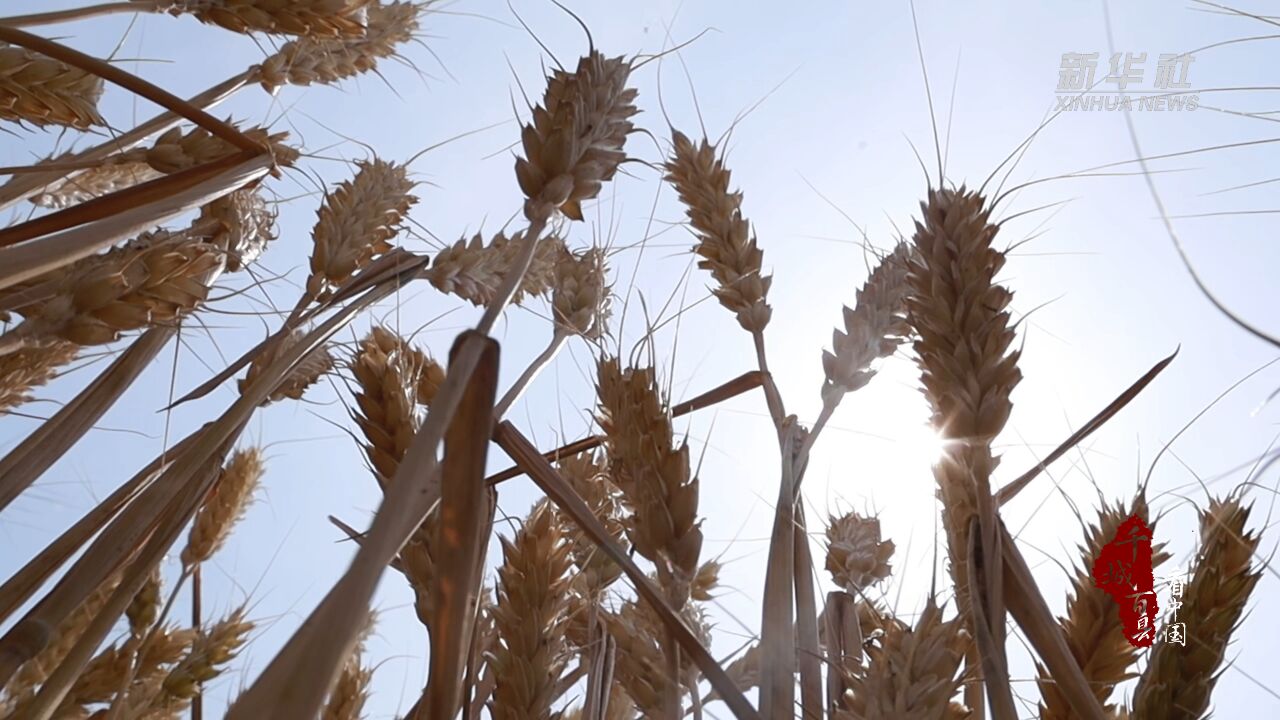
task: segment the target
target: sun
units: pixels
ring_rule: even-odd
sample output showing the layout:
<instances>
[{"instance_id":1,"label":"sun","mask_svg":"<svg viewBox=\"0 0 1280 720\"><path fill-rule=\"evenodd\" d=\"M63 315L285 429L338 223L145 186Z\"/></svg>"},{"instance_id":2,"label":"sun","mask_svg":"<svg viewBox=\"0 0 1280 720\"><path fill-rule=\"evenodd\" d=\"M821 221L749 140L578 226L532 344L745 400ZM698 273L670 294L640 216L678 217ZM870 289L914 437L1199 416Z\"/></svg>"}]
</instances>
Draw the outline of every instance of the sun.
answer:
<instances>
[{"instance_id":1,"label":"sun","mask_svg":"<svg viewBox=\"0 0 1280 720\"><path fill-rule=\"evenodd\" d=\"M945 441L930 425L923 423L910 425L898 440L899 445L909 462L914 463L926 464L931 467L939 461L945 449Z\"/></svg>"}]
</instances>

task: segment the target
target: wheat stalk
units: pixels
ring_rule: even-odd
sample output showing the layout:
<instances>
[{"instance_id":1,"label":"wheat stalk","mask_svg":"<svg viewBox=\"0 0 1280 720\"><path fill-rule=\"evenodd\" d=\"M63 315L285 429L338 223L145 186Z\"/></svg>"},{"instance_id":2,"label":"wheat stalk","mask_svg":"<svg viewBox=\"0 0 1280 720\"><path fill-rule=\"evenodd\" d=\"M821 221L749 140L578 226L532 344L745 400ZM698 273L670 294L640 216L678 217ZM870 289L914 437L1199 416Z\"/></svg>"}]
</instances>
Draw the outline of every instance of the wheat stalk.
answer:
<instances>
[{"instance_id":1,"label":"wheat stalk","mask_svg":"<svg viewBox=\"0 0 1280 720\"><path fill-rule=\"evenodd\" d=\"M494 720L547 720L552 717L551 706L555 699L555 686L567 659L565 636L567 576L571 566L568 544L564 540L559 524L548 503L544 501L536 505L511 541L502 538L503 564L498 570L497 602L492 611L498 640L489 659L496 681L491 709Z\"/></svg>"},{"instance_id":2,"label":"wheat stalk","mask_svg":"<svg viewBox=\"0 0 1280 720\"><path fill-rule=\"evenodd\" d=\"M1185 623L1185 646L1164 640L1156 644L1134 694L1132 713L1137 718L1197 719L1206 716L1212 692L1220 674L1231 637L1238 627L1249 599L1261 575L1253 557L1261 538L1246 529L1250 511L1238 494L1222 499L1211 499L1209 507L1200 514L1200 544L1190 580L1186 585L1181 607L1177 612L1179 622Z\"/></svg>"},{"instance_id":3,"label":"wheat stalk","mask_svg":"<svg viewBox=\"0 0 1280 720\"><path fill-rule=\"evenodd\" d=\"M97 110L97 104L103 92L103 80L95 74L23 48L0 43L0 119L21 123L25 122L41 127L55 125L84 130L104 123Z\"/></svg>"},{"instance_id":4,"label":"wheat stalk","mask_svg":"<svg viewBox=\"0 0 1280 720\"><path fill-rule=\"evenodd\" d=\"M320 720L362 720L364 706L368 699L373 670L362 663L365 642L376 621L375 615L371 614L364 633L358 640L342 669L320 716Z\"/></svg>"}]
</instances>

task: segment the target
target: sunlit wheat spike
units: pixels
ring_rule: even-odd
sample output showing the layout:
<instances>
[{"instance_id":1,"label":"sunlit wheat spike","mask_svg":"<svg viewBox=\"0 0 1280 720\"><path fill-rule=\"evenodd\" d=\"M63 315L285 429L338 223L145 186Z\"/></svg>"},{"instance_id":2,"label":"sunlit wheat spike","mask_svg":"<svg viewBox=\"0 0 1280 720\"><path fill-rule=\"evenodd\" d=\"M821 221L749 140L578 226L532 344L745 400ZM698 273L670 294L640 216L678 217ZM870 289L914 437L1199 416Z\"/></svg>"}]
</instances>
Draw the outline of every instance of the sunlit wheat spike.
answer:
<instances>
[{"instance_id":1,"label":"sunlit wheat spike","mask_svg":"<svg viewBox=\"0 0 1280 720\"><path fill-rule=\"evenodd\" d=\"M557 210L572 219L583 220L581 204L598 196L604 182L611 180L625 157L624 147L627 136L634 129L630 118L638 112L634 102L638 91L627 86L632 66L621 57L608 58L594 50L582 58L573 72L557 69L549 77L541 105L534 108L532 122L523 126L522 141L525 157L516 159L516 177L526 197L525 214L531 220L539 218L545 221Z\"/></svg>"},{"instance_id":2,"label":"sunlit wheat spike","mask_svg":"<svg viewBox=\"0 0 1280 720\"><path fill-rule=\"evenodd\" d=\"M44 342L36 343L0 357L0 417L9 410L31 400L33 390L44 385L54 378L61 369L72 362L80 350L75 343L55 339Z\"/></svg>"},{"instance_id":3,"label":"sunlit wheat spike","mask_svg":"<svg viewBox=\"0 0 1280 720\"><path fill-rule=\"evenodd\" d=\"M619 491L609 477L607 462L602 454L583 453L558 460L557 467L560 474L583 500L616 542L623 543L625 536L625 529L621 518L622 502ZM583 593L588 601L593 601L621 575L621 568L604 554L578 526L567 518L562 523L575 567L574 586ZM581 621L582 637L585 638L585 617L575 617L573 621Z\"/></svg>"},{"instance_id":4,"label":"sunlit wheat spike","mask_svg":"<svg viewBox=\"0 0 1280 720\"><path fill-rule=\"evenodd\" d=\"M85 130L105 123L98 112L97 105L103 92L104 82L101 77L46 56L23 48L0 43L0 119L42 127L53 125Z\"/></svg>"},{"instance_id":5,"label":"sunlit wheat spike","mask_svg":"<svg viewBox=\"0 0 1280 720\"><path fill-rule=\"evenodd\" d=\"M362 341L350 365L358 387L355 397L358 410L353 417L365 437L365 452L382 487L395 473L421 423L420 405L428 405L445 377L443 367L386 327L375 326Z\"/></svg>"},{"instance_id":6,"label":"sunlit wheat spike","mask_svg":"<svg viewBox=\"0 0 1280 720\"><path fill-rule=\"evenodd\" d=\"M235 525L243 516L264 472L263 455L260 448L247 448L236 452L224 466L214 487L197 512L186 545L180 557L184 566L191 567L208 560L223 546Z\"/></svg>"},{"instance_id":7,"label":"sunlit wheat spike","mask_svg":"<svg viewBox=\"0 0 1280 720\"><path fill-rule=\"evenodd\" d=\"M142 162L157 173L168 174L179 172L232 155L239 151L233 144L202 127L198 126L185 130L178 127L172 128L159 136L150 147L138 147L113 156L106 161L108 165L129 165ZM292 167L299 157L299 151L285 142L289 136L288 132L270 133L262 128L252 128L244 131L246 137L266 146L276 165Z\"/></svg>"},{"instance_id":8,"label":"sunlit wheat spike","mask_svg":"<svg viewBox=\"0 0 1280 720\"><path fill-rule=\"evenodd\" d=\"M150 703L152 710L181 710L196 694L200 685L222 674L248 640L248 636L254 627L254 623L246 619L246 609L242 606L230 612L227 616L200 632L187 653L161 681L159 691Z\"/></svg>"},{"instance_id":9,"label":"sunlit wheat spike","mask_svg":"<svg viewBox=\"0 0 1280 720\"><path fill-rule=\"evenodd\" d=\"M255 261L275 238L275 213L269 209L259 190L255 188L234 191L202 207L196 225L211 227L208 241L226 252L227 271L236 273Z\"/></svg>"},{"instance_id":10,"label":"sunlit wheat spike","mask_svg":"<svg viewBox=\"0 0 1280 720\"><path fill-rule=\"evenodd\" d=\"M1019 380L1018 351L1009 351L1015 336L1007 309L1013 294L993 280L1005 263L1005 255L992 246L998 227L990 222L985 198L962 188L931 190L916 224L908 275L911 291L908 301L908 320L917 337L914 346L922 373L921 380L932 411L932 425L946 444L943 456L934 466L949 547L950 567L960 611L967 618L970 614L967 558L970 519L976 515L977 482L988 479L999 461L989 446L1003 428L1011 411L1010 393Z\"/></svg>"},{"instance_id":11,"label":"sunlit wheat spike","mask_svg":"<svg viewBox=\"0 0 1280 720\"><path fill-rule=\"evenodd\" d=\"M618 359L600 359L597 368L597 393L600 411L599 421L606 435L611 476L621 492L629 512L625 520L628 536L637 551L657 565L660 579L671 603L678 609L687 602L690 583L697 570L703 539L698 518L699 482L690 469L688 444L682 443L676 448L669 412L660 393L653 368L621 368Z\"/></svg>"},{"instance_id":12,"label":"sunlit wheat spike","mask_svg":"<svg viewBox=\"0 0 1280 720\"><path fill-rule=\"evenodd\" d=\"M840 720L960 720L970 715L967 711L952 702L963 680L961 666L969 640L958 618L943 622L941 609L930 601L913 627L890 626L879 642L867 647L869 661L864 673L850 675L843 708L834 715Z\"/></svg>"},{"instance_id":13,"label":"sunlit wheat spike","mask_svg":"<svg viewBox=\"0 0 1280 720\"><path fill-rule=\"evenodd\" d=\"M1105 712L1113 712L1118 708L1106 704L1116 686L1135 676L1133 670L1141 652L1128 641L1114 598L1094 583L1092 569L1105 545L1114 538L1120 525L1131 516L1138 515L1154 529L1155 521L1149 521L1145 497L1138 495L1128 506L1118 503L1114 505L1105 504L1099 509L1097 522L1086 525L1084 542L1079 548L1081 558L1072 575L1066 616L1060 619L1062 630L1073 656ZM1074 717L1070 704L1045 669L1041 667L1038 680L1042 697L1040 712L1041 720L1067 720ZM1152 560L1153 568L1158 568L1168 555L1156 547Z\"/></svg>"},{"instance_id":14,"label":"sunlit wheat spike","mask_svg":"<svg viewBox=\"0 0 1280 720\"><path fill-rule=\"evenodd\" d=\"M158 0L133 0L155 6L158 10L168 12L174 15L191 14L202 22L219 26L235 32L246 33L258 32L320 37L355 36L363 33L363 10L371 0Z\"/></svg>"},{"instance_id":15,"label":"sunlit wheat spike","mask_svg":"<svg viewBox=\"0 0 1280 720\"><path fill-rule=\"evenodd\" d=\"M27 342L59 338L81 345L98 345L113 342L125 333L158 325L173 325L203 302L209 293L211 283L224 268L225 254L218 248L186 234L161 232L142 236L129 244L86 259L55 275L60 281L59 293L52 298L29 307L17 308L26 319L12 331Z\"/></svg>"},{"instance_id":16,"label":"sunlit wheat spike","mask_svg":"<svg viewBox=\"0 0 1280 720\"><path fill-rule=\"evenodd\" d=\"M873 361L890 356L908 339L910 328L906 321L906 300L909 290L907 275L911 246L903 241L879 261L864 284L857 292L854 308L843 307L843 331L837 329L833 332L832 351L823 351L822 362L825 375L824 397L855 391L866 385L876 373L871 368Z\"/></svg>"},{"instance_id":17,"label":"sunlit wheat spike","mask_svg":"<svg viewBox=\"0 0 1280 720\"><path fill-rule=\"evenodd\" d=\"M364 707L368 699L373 672L373 668L363 665L364 642L375 621L375 616L371 614L369 623L365 631L365 635L360 638L342 669L320 716L320 720L362 720L364 716Z\"/></svg>"},{"instance_id":18,"label":"sunlit wheat spike","mask_svg":"<svg viewBox=\"0 0 1280 720\"><path fill-rule=\"evenodd\" d=\"M602 615L606 626L617 644L615 678L626 698L631 701L618 709L627 709L632 702L642 717L662 717L666 697L674 685L680 685L680 693L694 685L697 675L697 668L682 654L680 658L679 678L673 678L669 672L662 639L665 633L660 622L647 604L625 601L617 612L607 612ZM682 619L704 645L710 641L710 629L700 605L689 603L680 613Z\"/></svg>"},{"instance_id":19,"label":"sunlit wheat spike","mask_svg":"<svg viewBox=\"0 0 1280 720\"><path fill-rule=\"evenodd\" d=\"M320 346L304 356L284 378L280 379L263 404L280 401L286 399L300 400L307 390L334 367L335 361L327 346ZM301 340L305 333L298 327L276 341L270 344L251 362L245 377L238 381L238 388L242 392L256 381L275 360L291 346Z\"/></svg>"},{"instance_id":20,"label":"sunlit wheat spike","mask_svg":"<svg viewBox=\"0 0 1280 720\"><path fill-rule=\"evenodd\" d=\"M881 540L879 519L864 517L852 511L840 516L831 518L826 530L827 543L826 566L836 585L856 596L888 577L891 570L889 561L896 548L891 540Z\"/></svg>"},{"instance_id":21,"label":"sunlit wheat spike","mask_svg":"<svg viewBox=\"0 0 1280 720\"><path fill-rule=\"evenodd\" d=\"M329 84L376 69L379 61L397 56L400 47L411 41L419 29L420 20L432 3L426 2L411 2L369 3L366 13L366 28L363 35L339 38L301 38L289 41L256 68L256 78L269 93L286 84L300 85Z\"/></svg>"},{"instance_id":22,"label":"sunlit wheat spike","mask_svg":"<svg viewBox=\"0 0 1280 720\"><path fill-rule=\"evenodd\" d=\"M591 248L579 253L565 251L554 265L554 290L552 298L553 320L561 331L596 339L606 332L609 313L609 290L604 250L597 248Z\"/></svg>"},{"instance_id":23,"label":"sunlit wheat spike","mask_svg":"<svg viewBox=\"0 0 1280 720\"><path fill-rule=\"evenodd\" d=\"M1167 636L1157 640L1134 695L1132 711L1135 718L1168 718L1172 720L1190 720L1204 717L1210 706L1211 694L1221 674L1232 635L1238 627L1250 597L1261 575L1261 568L1253 559L1261 537L1246 528L1251 510L1238 494L1221 499L1211 499L1208 508L1200 513L1200 543L1190 580L1186 583L1181 608L1177 609L1178 622L1184 624L1185 646L1168 640Z\"/></svg>"},{"instance_id":24,"label":"sunlit wheat spike","mask_svg":"<svg viewBox=\"0 0 1280 720\"><path fill-rule=\"evenodd\" d=\"M344 282L378 256L391 250L391 241L400 231L409 209L418 199L410 193L415 184L407 176L405 166L376 158L369 161L356 161L357 172L352 179L343 181L327 194L317 213L318 218L312 232L313 248L310 262L311 274L307 282L307 292L313 299L324 299L331 290Z\"/></svg>"},{"instance_id":25,"label":"sunlit wheat spike","mask_svg":"<svg viewBox=\"0 0 1280 720\"><path fill-rule=\"evenodd\" d=\"M142 161L105 164L76 173L47 187L44 191L32 197L31 202L37 206L54 209L62 209L159 177L160 173Z\"/></svg>"},{"instance_id":26,"label":"sunlit wheat spike","mask_svg":"<svg viewBox=\"0 0 1280 720\"><path fill-rule=\"evenodd\" d=\"M517 257L524 238L523 232L517 232L509 238L500 231L487 245L480 234L473 235L470 240L462 239L438 252L425 276L441 292L455 295L477 306L486 306L491 303ZM539 238L530 266L522 277L511 302L518 305L528 297L545 295L555 284L558 265L566 252L563 241L554 235Z\"/></svg>"},{"instance_id":27,"label":"sunlit wheat spike","mask_svg":"<svg viewBox=\"0 0 1280 720\"><path fill-rule=\"evenodd\" d=\"M687 210L690 225L697 239L694 251L700 258L697 266L710 271L717 284L712 290L722 305L735 313L741 326L751 332L762 331L771 318L771 309L766 301L772 278L762 273L763 254L741 209L742 193L730 190L731 177L716 149L705 139L696 144L679 131L673 131L671 156L665 164L666 178L676 189Z\"/></svg>"},{"instance_id":28,"label":"sunlit wheat spike","mask_svg":"<svg viewBox=\"0 0 1280 720\"><path fill-rule=\"evenodd\" d=\"M570 567L569 546L564 540L559 524L548 503L544 501L536 505L511 541L502 537L503 563L498 570L497 602L492 611L498 640L489 658L497 682L490 711L495 720L548 720L553 717L551 710L556 683L569 656L564 635L567 618L566 594Z\"/></svg>"}]
</instances>

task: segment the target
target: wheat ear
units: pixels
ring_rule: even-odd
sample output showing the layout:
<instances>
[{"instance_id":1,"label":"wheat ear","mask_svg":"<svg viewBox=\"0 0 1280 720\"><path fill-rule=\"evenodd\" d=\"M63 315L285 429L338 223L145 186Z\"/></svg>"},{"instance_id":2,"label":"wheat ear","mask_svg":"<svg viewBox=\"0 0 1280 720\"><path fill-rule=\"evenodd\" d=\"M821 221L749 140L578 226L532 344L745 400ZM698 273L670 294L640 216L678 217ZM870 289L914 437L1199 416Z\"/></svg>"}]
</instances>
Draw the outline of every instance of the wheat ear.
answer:
<instances>
[{"instance_id":1,"label":"wheat ear","mask_svg":"<svg viewBox=\"0 0 1280 720\"><path fill-rule=\"evenodd\" d=\"M826 567L836 585L855 597L889 576L891 569L889 561L895 550L892 540L882 540L879 519L863 517L852 511L838 517L832 517L826 529L827 544Z\"/></svg>"},{"instance_id":2,"label":"wheat ear","mask_svg":"<svg viewBox=\"0 0 1280 720\"><path fill-rule=\"evenodd\" d=\"M555 687L568 656L565 638L566 600L571 563L569 551L554 513L544 500L536 505L512 540L502 538L503 564L498 570L497 602L492 611L498 640L489 658L496 680L491 711L494 720L547 720L552 717L551 706L555 699Z\"/></svg>"},{"instance_id":3,"label":"wheat ear","mask_svg":"<svg viewBox=\"0 0 1280 720\"><path fill-rule=\"evenodd\" d=\"M327 194L318 211L318 219L312 233L314 243L310 262L311 274L307 282L307 294L310 299L325 299L329 293L378 256L391 250L390 240L397 235L410 208L418 199L409 193L416 183L408 179L405 166L375 158L369 161L357 161L358 171L352 179L344 181Z\"/></svg>"},{"instance_id":4,"label":"wheat ear","mask_svg":"<svg viewBox=\"0 0 1280 720\"><path fill-rule=\"evenodd\" d=\"M256 260L276 236L274 228L276 219L275 213L270 210L258 189L241 189L228 194L203 206L195 225L209 229L208 241L226 253L226 264L228 272L238 272Z\"/></svg>"},{"instance_id":5,"label":"wheat ear","mask_svg":"<svg viewBox=\"0 0 1280 720\"><path fill-rule=\"evenodd\" d=\"M691 227L698 241L693 251L700 257L699 267L710 271L718 286L712 290L723 306L734 312L741 326L753 333L761 332L771 319L771 309L766 300L772 278L762 273L763 254L741 209L742 193L730 190L731 175L715 148L705 139L696 144L681 132L674 131L672 141L672 154L665 166L668 181L673 184L686 207Z\"/></svg>"},{"instance_id":6,"label":"wheat ear","mask_svg":"<svg viewBox=\"0 0 1280 720\"><path fill-rule=\"evenodd\" d=\"M1135 692L1132 711L1135 718L1166 718L1170 720L1191 720L1203 717L1210 706L1211 695L1222 669L1231 636L1238 627L1249 599L1261 575L1261 569L1253 561L1260 537L1246 528L1250 511L1237 494L1220 500L1214 498L1200 516L1200 543L1190 581L1186 584L1178 619L1185 627L1185 646L1164 640L1156 644Z\"/></svg>"},{"instance_id":7,"label":"wheat ear","mask_svg":"<svg viewBox=\"0 0 1280 720\"><path fill-rule=\"evenodd\" d=\"M93 126L105 124L98 112L97 105L103 92L104 82L99 76L30 50L0 43L0 119L21 123L30 123L40 127L54 125L86 130Z\"/></svg>"},{"instance_id":8,"label":"wheat ear","mask_svg":"<svg viewBox=\"0 0 1280 720\"><path fill-rule=\"evenodd\" d=\"M306 391L334 366L334 358L326 346L320 346L303 357L294 367L288 375L280 380L275 389L270 392L263 404L267 404L287 398L296 400L301 399ZM238 381L238 388L242 392L256 381L275 360L291 346L302 339L305 334L300 328L295 328L275 342L266 346L265 350L257 355L251 363L245 377Z\"/></svg>"},{"instance_id":9,"label":"wheat ear","mask_svg":"<svg viewBox=\"0 0 1280 720\"><path fill-rule=\"evenodd\" d=\"M490 306L507 277L516 269L524 243L525 233L517 232L510 238L500 232L486 245L481 235L476 234L470 240L462 239L438 252L425 276L441 292L455 295L477 306ZM555 285L557 265L566 251L562 240L554 236L547 236L538 239L530 262L509 302L519 305L527 296L543 296Z\"/></svg>"},{"instance_id":10,"label":"wheat ear","mask_svg":"<svg viewBox=\"0 0 1280 720\"><path fill-rule=\"evenodd\" d=\"M1119 527L1129 517L1136 515L1148 522L1148 509L1144 496L1138 495L1129 506L1104 504L1099 510L1097 523L1085 527L1084 543L1080 547L1081 563L1075 567L1067 603L1067 614L1059 622L1073 656L1105 712L1112 713L1116 708L1105 703L1117 685L1135 676L1131 670L1139 657L1139 650L1128 641L1114 599L1093 581L1092 569L1102 551L1103 546L1114 538ZM1039 667L1039 681L1042 698L1040 717L1044 720L1068 720L1074 716L1070 704L1044 668ZM1155 568L1168 556L1156 549L1151 562Z\"/></svg>"},{"instance_id":11,"label":"wheat ear","mask_svg":"<svg viewBox=\"0 0 1280 720\"><path fill-rule=\"evenodd\" d=\"M154 170L143 161L107 164L87 169L48 186L40 193L32 196L31 202L37 206L54 209L62 209L159 177L161 173Z\"/></svg>"},{"instance_id":12,"label":"wheat ear","mask_svg":"<svg viewBox=\"0 0 1280 720\"><path fill-rule=\"evenodd\" d=\"M182 564L188 569L206 561L214 555L225 543L235 525L243 515L260 481L264 471L262 450L258 448L249 448L235 452L223 468L218 479L196 515L185 547L181 554Z\"/></svg>"},{"instance_id":13,"label":"wheat ear","mask_svg":"<svg viewBox=\"0 0 1280 720\"><path fill-rule=\"evenodd\" d=\"M598 338L607 331L610 286L606 283L608 271L603 249L591 248L581 252L565 251L554 267L554 292L552 298L553 317L557 331L573 335L581 335L590 339Z\"/></svg>"},{"instance_id":14,"label":"wheat ear","mask_svg":"<svg viewBox=\"0 0 1280 720\"><path fill-rule=\"evenodd\" d=\"M844 394L857 390L866 385L876 373L871 368L874 361L888 357L906 342L911 331L906 321L906 299L910 291L907 279L911 246L903 241L878 262L863 286L857 291L855 307L843 307L843 331L837 328L833 333L832 351L823 351L822 359L825 381L822 393L825 402L832 402Z\"/></svg>"},{"instance_id":15,"label":"wheat ear","mask_svg":"<svg viewBox=\"0 0 1280 720\"><path fill-rule=\"evenodd\" d=\"M337 38L301 38L289 41L252 71L252 77L271 93L284 84L305 86L315 84L330 84L377 68L377 61L397 56L399 47L411 41L417 33L421 16L426 12L429 2L372 2L367 7L365 31L361 36Z\"/></svg>"},{"instance_id":16,"label":"wheat ear","mask_svg":"<svg viewBox=\"0 0 1280 720\"><path fill-rule=\"evenodd\" d=\"M5 355L0 355L0 417L9 410L31 400L31 391L44 385L56 376L60 369L73 361L80 350L75 343L55 339L51 341L31 345Z\"/></svg>"},{"instance_id":17,"label":"wheat ear","mask_svg":"<svg viewBox=\"0 0 1280 720\"><path fill-rule=\"evenodd\" d=\"M837 720L962 720L969 713L951 702L963 680L961 666L969 640L958 618L942 621L942 610L930 600L914 627L890 624L879 642L866 648L869 659L865 672L851 675L847 680L849 688L845 695L843 708L834 713Z\"/></svg>"},{"instance_id":18,"label":"wheat ear","mask_svg":"<svg viewBox=\"0 0 1280 720\"><path fill-rule=\"evenodd\" d=\"M219 26L232 31L242 33L264 32L320 37L357 36L363 32L363 10L371 0L133 0L141 3L154 6L155 10L175 15L190 14L202 22Z\"/></svg>"}]
</instances>

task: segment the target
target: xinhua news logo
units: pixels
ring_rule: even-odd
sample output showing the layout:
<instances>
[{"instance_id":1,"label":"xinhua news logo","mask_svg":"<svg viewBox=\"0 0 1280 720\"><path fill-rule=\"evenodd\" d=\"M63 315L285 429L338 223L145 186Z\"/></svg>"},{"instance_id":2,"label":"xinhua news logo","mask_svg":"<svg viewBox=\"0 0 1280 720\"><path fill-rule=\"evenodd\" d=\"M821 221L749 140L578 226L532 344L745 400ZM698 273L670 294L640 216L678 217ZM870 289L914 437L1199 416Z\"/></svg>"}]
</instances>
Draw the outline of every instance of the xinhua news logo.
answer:
<instances>
[{"instance_id":1,"label":"xinhua news logo","mask_svg":"<svg viewBox=\"0 0 1280 720\"><path fill-rule=\"evenodd\" d=\"M1107 73L1100 78L1099 53L1062 53L1057 86L1057 111L1136 111L1145 112L1168 111L1195 111L1199 106L1199 95L1192 91L1188 76L1195 57L1190 54L1157 54L1153 76L1148 84L1146 80L1148 53L1113 53L1102 71Z\"/></svg>"}]
</instances>

